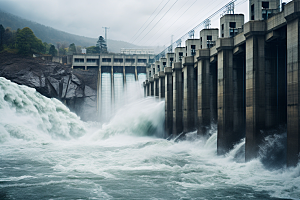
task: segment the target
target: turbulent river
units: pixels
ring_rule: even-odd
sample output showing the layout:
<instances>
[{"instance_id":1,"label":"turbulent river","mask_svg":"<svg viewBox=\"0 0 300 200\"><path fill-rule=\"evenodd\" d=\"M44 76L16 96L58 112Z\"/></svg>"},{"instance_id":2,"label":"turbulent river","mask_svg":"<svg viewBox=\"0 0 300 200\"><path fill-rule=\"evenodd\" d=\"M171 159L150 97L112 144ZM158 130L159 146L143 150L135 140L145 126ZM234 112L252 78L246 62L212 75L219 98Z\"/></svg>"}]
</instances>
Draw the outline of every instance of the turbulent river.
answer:
<instances>
[{"instance_id":1,"label":"turbulent river","mask_svg":"<svg viewBox=\"0 0 300 200\"><path fill-rule=\"evenodd\" d=\"M188 133L186 141L177 142L160 139L163 133L164 103L156 101L150 98L136 100L130 104L125 105L106 123L84 122L56 99L49 99L39 94L33 89L23 86L19 86L3 78L0 78L0 199L139 199L300 199L300 166L293 168L268 168L260 158L247 163L242 162L244 143L243 139L234 149L225 156L216 156L216 130L212 127L210 138L206 140L197 137L195 133ZM265 149L276 148L281 148L277 141L284 136L274 136L267 141Z\"/></svg>"}]
</instances>

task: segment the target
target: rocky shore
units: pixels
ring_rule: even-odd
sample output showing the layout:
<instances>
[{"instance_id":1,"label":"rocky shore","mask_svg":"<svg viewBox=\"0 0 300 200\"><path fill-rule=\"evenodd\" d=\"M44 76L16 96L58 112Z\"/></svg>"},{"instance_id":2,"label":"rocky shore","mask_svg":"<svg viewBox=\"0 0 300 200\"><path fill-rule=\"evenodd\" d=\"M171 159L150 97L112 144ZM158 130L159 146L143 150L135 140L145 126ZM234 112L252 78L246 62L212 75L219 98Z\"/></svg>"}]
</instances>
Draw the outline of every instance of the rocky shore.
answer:
<instances>
[{"instance_id":1,"label":"rocky shore","mask_svg":"<svg viewBox=\"0 0 300 200\"><path fill-rule=\"evenodd\" d=\"M74 70L69 66L42 60L43 59L22 56L17 54L4 53L0 53L0 76L19 84L34 88L43 95L50 98L57 98L69 107L70 110L74 112L85 121L97 121L97 85L98 71L97 69L86 71L78 70Z\"/></svg>"}]
</instances>

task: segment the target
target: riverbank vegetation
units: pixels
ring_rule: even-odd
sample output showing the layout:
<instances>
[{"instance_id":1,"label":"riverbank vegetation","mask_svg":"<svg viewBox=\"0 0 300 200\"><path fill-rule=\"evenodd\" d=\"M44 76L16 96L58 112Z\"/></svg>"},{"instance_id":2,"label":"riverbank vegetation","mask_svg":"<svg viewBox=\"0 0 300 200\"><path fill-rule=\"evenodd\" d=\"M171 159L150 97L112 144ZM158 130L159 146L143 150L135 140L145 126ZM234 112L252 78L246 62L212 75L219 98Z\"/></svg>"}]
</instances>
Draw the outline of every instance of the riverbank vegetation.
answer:
<instances>
[{"instance_id":1,"label":"riverbank vegetation","mask_svg":"<svg viewBox=\"0 0 300 200\"><path fill-rule=\"evenodd\" d=\"M0 24L0 52L4 51L11 53L16 53L24 55L40 54L44 55L61 56L71 55L75 53L81 53L81 46L76 46L73 42L69 45L65 43L61 43L57 42L55 45L50 43L43 42L39 38L38 39L30 28L26 27L22 29L13 30L9 27L5 28ZM107 47L106 42L102 36L100 36L95 46L91 46L86 48L87 52L85 53L107 53Z\"/></svg>"},{"instance_id":2,"label":"riverbank vegetation","mask_svg":"<svg viewBox=\"0 0 300 200\"><path fill-rule=\"evenodd\" d=\"M39 54L46 55L59 56L57 55L64 56L70 54L77 53L81 52L81 47L77 46L73 43L68 46L66 43L56 43L56 45L49 43L44 42L35 36L34 32L30 28L26 27L22 29L13 30L9 27L5 28L0 24L0 52L4 51L6 52L25 55Z\"/></svg>"}]
</instances>

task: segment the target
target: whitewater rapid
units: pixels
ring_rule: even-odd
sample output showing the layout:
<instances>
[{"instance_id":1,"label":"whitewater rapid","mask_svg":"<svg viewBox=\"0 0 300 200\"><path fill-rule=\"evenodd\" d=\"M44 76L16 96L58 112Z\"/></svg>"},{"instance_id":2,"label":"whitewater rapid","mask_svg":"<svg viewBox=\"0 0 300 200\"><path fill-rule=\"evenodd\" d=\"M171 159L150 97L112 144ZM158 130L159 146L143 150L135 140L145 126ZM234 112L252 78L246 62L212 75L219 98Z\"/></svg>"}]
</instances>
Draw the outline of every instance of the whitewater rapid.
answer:
<instances>
[{"instance_id":1,"label":"whitewater rapid","mask_svg":"<svg viewBox=\"0 0 300 200\"><path fill-rule=\"evenodd\" d=\"M47 99L32 89L24 86L20 86L0 77L0 199L283 199L300 199L300 166L293 168L267 169L262 160L257 159L247 163L242 162L240 157L243 153L244 139L237 144L234 149L225 156L216 156L216 149L217 133L213 126L210 132L211 137L207 140L197 137L196 133L189 133L186 141L176 143L162 139L164 122L164 103L151 98L137 99L119 109L109 122L104 124L93 122L84 122L56 99ZM283 136L275 136L267 139L266 147L262 154L272 147Z\"/></svg>"}]
</instances>

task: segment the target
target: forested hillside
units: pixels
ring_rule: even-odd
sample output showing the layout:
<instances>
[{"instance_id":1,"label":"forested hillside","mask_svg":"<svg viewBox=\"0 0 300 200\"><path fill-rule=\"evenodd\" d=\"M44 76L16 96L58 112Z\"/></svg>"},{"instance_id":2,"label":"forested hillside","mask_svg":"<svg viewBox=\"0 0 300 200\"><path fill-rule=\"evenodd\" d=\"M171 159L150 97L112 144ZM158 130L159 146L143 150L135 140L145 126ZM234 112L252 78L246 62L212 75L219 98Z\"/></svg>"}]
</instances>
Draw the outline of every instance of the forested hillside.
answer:
<instances>
[{"instance_id":1,"label":"forested hillside","mask_svg":"<svg viewBox=\"0 0 300 200\"><path fill-rule=\"evenodd\" d=\"M24 27L28 27L34 32L35 36L45 42L53 44L59 43L63 44L64 43L68 45L73 43L77 46L86 47L95 46L98 39L96 38L90 38L76 35L57 30L53 28L34 22L27 20L0 10L0 24L2 24L4 28L10 27L12 30L23 29ZM108 51L118 53L120 52L120 48L150 48L148 47L139 47L135 45L126 42L113 40L108 40Z\"/></svg>"}]
</instances>

